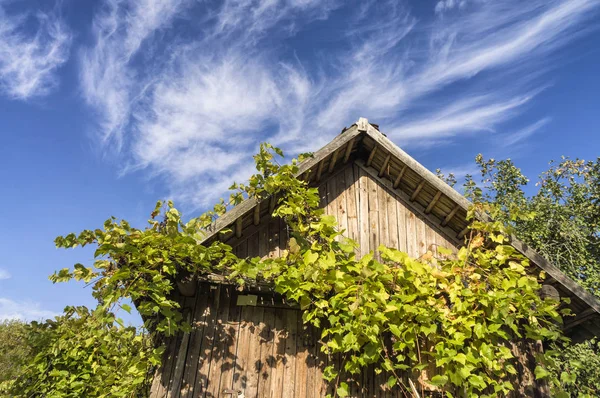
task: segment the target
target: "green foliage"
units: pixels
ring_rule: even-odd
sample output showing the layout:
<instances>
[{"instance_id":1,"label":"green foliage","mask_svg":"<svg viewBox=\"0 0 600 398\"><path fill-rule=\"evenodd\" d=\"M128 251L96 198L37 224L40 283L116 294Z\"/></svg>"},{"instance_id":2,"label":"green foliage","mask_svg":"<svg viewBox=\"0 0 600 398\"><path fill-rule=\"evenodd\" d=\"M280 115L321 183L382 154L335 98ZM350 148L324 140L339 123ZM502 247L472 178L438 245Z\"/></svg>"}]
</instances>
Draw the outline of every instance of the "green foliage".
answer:
<instances>
[{"instance_id":1,"label":"green foliage","mask_svg":"<svg viewBox=\"0 0 600 398\"><path fill-rule=\"evenodd\" d=\"M548 357L549 363L549 369L554 388L553 394L557 397L571 397L590 398L600 396L600 356L598 355L600 351L600 344L595 340L591 340L586 342L570 345L558 351L551 352Z\"/></svg>"},{"instance_id":2,"label":"green foliage","mask_svg":"<svg viewBox=\"0 0 600 398\"><path fill-rule=\"evenodd\" d=\"M33 322L25 326L29 349L34 355L21 370L16 378L3 386L4 392L14 397L138 397L148 396L145 387L149 379L152 365L158 363L160 352L154 351L148 338L138 333L134 327L123 327L115 324L116 320L114 315L98 309L91 312L86 307L67 307L64 315L42 323Z\"/></svg>"},{"instance_id":3,"label":"green foliage","mask_svg":"<svg viewBox=\"0 0 600 398\"><path fill-rule=\"evenodd\" d=\"M506 243L508 232L502 222L486 223L475 221L469 245L455 254L440 247L438 259L430 253L416 260L392 248L380 247L378 251L357 259L355 252L357 245L338 231L336 220L319 209L319 192L294 176L298 171L297 160L282 166L275 161L275 155L282 155L279 149L264 143L255 157L257 172L246 184L233 184L229 203L222 200L210 211L185 223L172 203L158 202L146 229L138 229L113 218L106 221L102 228L56 238L57 247L70 248L92 244L97 246L93 267L76 264L73 269L63 269L51 276L53 282L80 280L93 285L93 295L98 301L97 310L74 309L53 323L37 327L47 343L14 386L27 391L57 391L53 396L108 396L116 392L133 397L143 385L151 365L157 362L160 351L150 352L145 340L132 329L120 326L111 311L118 306L127 310L123 300L133 300L155 342L189 328L171 294L178 279L215 273L224 275L240 286L258 280L272 283L278 292L301 305L304 321L322 329L321 350L328 354L342 353L344 371L356 374L368 364L391 374L387 385L398 385L408 393L409 388L401 383L401 371L417 377L428 363L435 363L438 376L419 381L448 395L459 390L470 396L493 396L511 391L511 375L516 372L510 341L516 337L545 340L559 340L557 302L542 299L537 295L538 281L527 273L529 262ZM284 219L292 235L288 250L279 258L237 258L230 247L217 240L210 244L200 244L216 218L247 196L262 200L270 196L278 198L273 215ZM328 366L324 371L325 378L336 384L338 396L348 395L348 384L339 380L338 370ZM132 355L120 357L116 354L124 350ZM497 245L486 245L490 239Z\"/></svg>"},{"instance_id":4,"label":"green foliage","mask_svg":"<svg viewBox=\"0 0 600 398\"><path fill-rule=\"evenodd\" d=\"M21 369L28 361L31 354L31 347L28 340L28 329L26 323L18 320L9 320L5 321L0 321L0 386L4 381L12 380L20 373Z\"/></svg>"},{"instance_id":5,"label":"green foliage","mask_svg":"<svg viewBox=\"0 0 600 398\"><path fill-rule=\"evenodd\" d=\"M499 220L513 226L517 236L594 294L600 298L600 158L594 162L575 159L562 158L560 163L551 162L548 170L541 174L539 180L536 184L537 192L531 196L526 195L525 188L529 181L510 159L505 160L485 159L479 154L475 160L480 168L482 178L479 183L468 176L465 186L467 196L476 201L496 204L500 211L494 216ZM526 218L515 217L516 212L529 214Z\"/></svg>"}]
</instances>

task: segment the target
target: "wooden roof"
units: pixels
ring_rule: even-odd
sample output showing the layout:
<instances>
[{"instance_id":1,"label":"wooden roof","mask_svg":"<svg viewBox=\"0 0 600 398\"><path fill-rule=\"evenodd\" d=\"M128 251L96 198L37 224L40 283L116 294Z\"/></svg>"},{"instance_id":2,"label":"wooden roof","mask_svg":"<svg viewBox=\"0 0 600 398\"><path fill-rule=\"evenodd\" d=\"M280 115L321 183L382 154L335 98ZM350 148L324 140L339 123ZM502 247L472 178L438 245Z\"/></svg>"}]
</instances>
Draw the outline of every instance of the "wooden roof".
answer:
<instances>
[{"instance_id":1,"label":"wooden roof","mask_svg":"<svg viewBox=\"0 0 600 398\"><path fill-rule=\"evenodd\" d=\"M360 118L356 123L346 129L311 157L299 164L298 177L315 185L325 176L350 161L354 161L369 173L371 177L383 184L411 204L414 210L434 223L449 236L454 236L459 245L467 231L466 211L471 204L467 199L411 157L380 132L378 126L370 123L364 118ZM577 316L567 319L564 329L577 340L600 334L600 301L527 245L513 236L511 244L541 270L546 271L547 277L544 284L549 284L556 288L560 295L571 299L570 307ZM212 231L205 237L203 244L218 238L226 241L232 234L241 235L243 229L252 224L258 225L261 218L270 215L275 205L275 198L269 198L260 202L253 198L244 201L216 221ZM222 236L218 236L219 232L228 227L232 231Z\"/></svg>"}]
</instances>

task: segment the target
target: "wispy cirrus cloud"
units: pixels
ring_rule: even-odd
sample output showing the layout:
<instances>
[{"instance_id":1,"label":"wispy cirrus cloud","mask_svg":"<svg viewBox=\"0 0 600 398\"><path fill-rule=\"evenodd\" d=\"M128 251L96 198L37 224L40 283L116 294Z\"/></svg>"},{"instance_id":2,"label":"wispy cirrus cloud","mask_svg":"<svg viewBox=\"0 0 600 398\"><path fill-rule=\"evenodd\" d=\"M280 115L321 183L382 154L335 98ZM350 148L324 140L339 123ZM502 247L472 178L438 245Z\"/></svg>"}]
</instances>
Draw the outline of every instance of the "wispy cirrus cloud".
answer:
<instances>
[{"instance_id":1,"label":"wispy cirrus cloud","mask_svg":"<svg viewBox=\"0 0 600 398\"><path fill-rule=\"evenodd\" d=\"M47 94L57 86L58 80L56 70L68 60L72 36L70 31L63 21L57 8L50 12L22 13L16 13L8 14L0 1L0 93L14 99L25 100ZM33 24L34 28L29 27Z\"/></svg>"},{"instance_id":2,"label":"wispy cirrus cloud","mask_svg":"<svg viewBox=\"0 0 600 398\"><path fill-rule=\"evenodd\" d=\"M501 132L502 124L522 113L548 83L544 80L545 61L582 33L581 22L594 16L600 6L595 0L471 1L439 1L431 11L431 20L416 18L409 3L370 1L352 7L337 1L291 0L231 0L224 2L195 3L178 0L164 0L152 6L143 2L106 0L106 8L94 19L95 44L81 52L81 85L86 101L99 112L100 134L105 142L116 142L126 160L125 171L142 170L165 179L174 196L196 207L211 202L219 193L214 184L225 187L233 177L244 179L258 141L269 140L292 153L314 149L332 137L327 134L363 115L381 123L392 138L401 143L447 143L469 132ZM339 10L347 24L319 25L319 21L328 20ZM527 132L507 138L516 142L527 138ZM326 38L310 36L316 25ZM197 27L187 15L201 15Z\"/></svg>"}]
</instances>

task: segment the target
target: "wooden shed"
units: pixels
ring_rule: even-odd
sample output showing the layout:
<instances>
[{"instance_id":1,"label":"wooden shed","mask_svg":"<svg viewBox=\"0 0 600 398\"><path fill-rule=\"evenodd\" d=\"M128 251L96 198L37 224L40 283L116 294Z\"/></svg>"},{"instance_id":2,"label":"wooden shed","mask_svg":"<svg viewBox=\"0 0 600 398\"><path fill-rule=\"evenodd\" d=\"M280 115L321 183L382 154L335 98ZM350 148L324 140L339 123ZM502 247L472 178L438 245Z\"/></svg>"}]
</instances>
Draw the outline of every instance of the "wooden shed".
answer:
<instances>
[{"instance_id":1,"label":"wooden shed","mask_svg":"<svg viewBox=\"0 0 600 398\"><path fill-rule=\"evenodd\" d=\"M156 372L150 397L196 398L205 397L324 397L332 389L322 379L322 371L325 365L340 358L326 358L318 348L319 331L303 325L300 310L268 290L255 287L242 292L216 278L199 282L192 287L175 292L183 307L184 315L192 325L191 333L182 333L168 341L162 367ZM341 228L360 245L360 256L375 249L381 244L397 248L415 257L441 246L457 249L462 243L467 230L466 211L470 202L396 146L380 132L378 127L362 117L357 123L344 130L332 141L300 165L299 177L319 188L322 205L327 214L335 215ZM275 200L256 201L250 198L216 221L215 229L204 242L219 239L232 246L238 256L277 256L288 244L288 230L281 220L270 216ZM513 239L512 245L547 274L546 287L572 300L570 306L575 315L564 326L565 333L578 342L600 334L600 302L542 257L517 239ZM370 367L351 384L352 396L371 397L401 397L402 392L382 389L388 376L376 373ZM520 395L545 396L544 386L537 384L531 374L532 358L525 354L520 371ZM223 228L231 228L230 234L217 234ZM521 350L540 350L533 344Z\"/></svg>"}]
</instances>

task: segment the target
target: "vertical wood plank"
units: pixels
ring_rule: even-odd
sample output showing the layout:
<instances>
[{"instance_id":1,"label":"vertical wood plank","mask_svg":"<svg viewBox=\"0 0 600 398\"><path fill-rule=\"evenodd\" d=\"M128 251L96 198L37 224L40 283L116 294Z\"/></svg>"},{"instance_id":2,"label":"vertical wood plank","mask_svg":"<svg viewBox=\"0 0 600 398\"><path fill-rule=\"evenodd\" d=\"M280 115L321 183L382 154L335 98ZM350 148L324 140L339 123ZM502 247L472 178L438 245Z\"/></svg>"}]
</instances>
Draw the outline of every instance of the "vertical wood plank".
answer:
<instances>
[{"instance_id":1,"label":"vertical wood plank","mask_svg":"<svg viewBox=\"0 0 600 398\"><path fill-rule=\"evenodd\" d=\"M359 238L357 204L357 184L354 172L356 168L352 165L345 169L346 187L346 209L347 229L346 236L354 241L358 242Z\"/></svg>"},{"instance_id":2,"label":"vertical wood plank","mask_svg":"<svg viewBox=\"0 0 600 398\"><path fill-rule=\"evenodd\" d=\"M297 319L300 311L289 310L285 312L284 318L285 332L286 330L285 339L284 369L283 384L283 392L282 397L296 397L296 371L297 349Z\"/></svg>"},{"instance_id":3,"label":"vertical wood plank","mask_svg":"<svg viewBox=\"0 0 600 398\"><path fill-rule=\"evenodd\" d=\"M180 395L188 352L191 332L183 332L181 342L178 351L172 378L173 380L167 397L172 398L178 398ZM187 323L191 324L195 307L196 300L195 297L185 297L183 301L183 305L181 309L183 317Z\"/></svg>"},{"instance_id":4,"label":"vertical wood plank","mask_svg":"<svg viewBox=\"0 0 600 398\"><path fill-rule=\"evenodd\" d=\"M241 308L240 322L238 336L238 343L236 349L236 361L233 376L233 389L237 391L245 391L247 384L247 368L252 365L250 360L249 362L250 342L252 338L251 328L253 326L250 320L254 307L245 306Z\"/></svg>"},{"instance_id":5,"label":"vertical wood plank","mask_svg":"<svg viewBox=\"0 0 600 398\"><path fill-rule=\"evenodd\" d=\"M309 351L306 344L307 332L303 323L301 313L298 313L296 330L297 334L296 341L296 368L295 393L294 397L306 397L308 388L307 384L308 382L308 368L307 364L309 360Z\"/></svg>"},{"instance_id":6,"label":"vertical wood plank","mask_svg":"<svg viewBox=\"0 0 600 398\"><path fill-rule=\"evenodd\" d=\"M259 372L259 365L261 344L260 337L263 325L264 307L252 307L252 311L250 315L250 324L249 328L250 334L250 340L248 346L248 350L245 376L246 378L246 387L244 392L246 397L256 397L258 394Z\"/></svg>"},{"instance_id":7,"label":"vertical wood plank","mask_svg":"<svg viewBox=\"0 0 600 398\"><path fill-rule=\"evenodd\" d=\"M417 242L417 235L416 218L415 214L407 209L405 209L404 215L405 213L406 237L406 252L412 257L418 257Z\"/></svg>"},{"instance_id":8,"label":"vertical wood plank","mask_svg":"<svg viewBox=\"0 0 600 398\"><path fill-rule=\"evenodd\" d=\"M210 287L206 284L199 284L196 295L196 307L194 312L188 357L186 361L186 368L184 372L180 395L183 398L193 398L194 385L198 364L203 334L205 330L207 310L208 295L207 290Z\"/></svg>"},{"instance_id":9,"label":"vertical wood plank","mask_svg":"<svg viewBox=\"0 0 600 398\"><path fill-rule=\"evenodd\" d=\"M388 247L395 248L399 250L399 227L397 211L397 202L396 198L392 195L387 194L386 197L387 221L388 229Z\"/></svg>"},{"instance_id":10,"label":"vertical wood plank","mask_svg":"<svg viewBox=\"0 0 600 398\"><path fill-rule=\"evenodd\" d=\"M215 324L220 303L220 297L221 285L209 290L210 294L208 301L206 319L205 331L203 335L200 351L199 360L194 385L194 398L199 397L205 397L209 381L209 373L213 350L213 345L215 341Z\"/></svg>"},{"instance_id":11,"label":"vertical wood plank","mask_svg":"<svg viewBox=\"0 0 600 398\"><path fill-rule=\"evenodd\" d=\"M426 233L427 226L420 217L416 216L415 217L416 230L417 242L417 252L415 257L419 257L425 254L427 250L427 246Z\"/></svg>"},{"instance_id":12,"label":"vertical wood plank","mask_svg":"<svg viewBox=\"0 0 600 398\"><path fill-rule=\"evenodd\" d=\"M284 321L285 313L290 310L274 310L274 330L273 367L271 379L270 393L269 398L282 397L284 380L285 354L285 325Z\"/></svg>"},{"instance_id":13,"label":"vertical wood plank","mask_svg":"<svg viewBox=\"0 0 600 398\"><path fill-rule=\"evenodd\" d=\"M228 290L229 296L229 314L223 325L225 342L225 347L223 351L223 361L221 361L221 378L220 382L219 393L224 389L233 389L235 369L238 365L237 350L239 344L240 330L241 307L237 305L237 294L231 286Z\"/></svg>"},{"instance_id":14,"label":"vertical wood plank","mask_svg":"<svg viewBox=\"0 0 600 398\"><path fill-rule=\"evenodd\" d=\"M378 211L379 233L379 244L390 246L389 228L388 224L387 205L387 200L392 198L385 188L374 181L377 186L377 195Z\"/></svg>"},{"instance_id":15,"label":"vertical wood plank","mask_svg":"<svg viewBox=\"0 0 600 398\"><path fill-rule=\"evenodd\" d=\"M279 218L271 217L268 223L268 235L269 239L268 246L268 252L269 250L268 256L271 258L276 258L280 256L280 239L279 237L280 233L280 229Z\"/></svg>"},{"instance_id":16,"label":"vertical wood plank","mask_svg":"<svg viewBox=\"0 0 600 398\"><path fill-rule=\"evenodd\" d=\"M232 292L233 290L231 286L222 286L219 295L219 307L214 325L215 330L213 347L209 368L207 395L209 397L220 396L220 383L222 374L227 360L226 355L228 351L228 346L231 341L227 333L227 324L229 313Z\"/></svg>"},{"instance_id":17,"label":"vertical wood plank","mask_svg":"<svg viewBox=\"0 0 600 398\"><path fill-rule=\"evenodd\" d=\"M340 171L335 177L336 181L336 200L335 198L338 226L339 230L346 234L348 229L347 206L347 197L346 193L347 187L345 171Z\"/></svg>"},{"instance_id":18,"label":"vertical wood plank","mask_svg":"<svg viewBox=\"0 0 600 398\"><path fill-rule=\"evenodd\" d=\"M274 327L275 319L274 308L265 308L264 311L263 322L260 334L260 353L258 369L259 373L258 382L258 397L270 397L272 376L275 364L273 360L274 358L273 352L274 348Z\"/></svg>"},{"instance_id":19,"label":"vertical wood plank","mask_svg":"<svg viewBox=\"0 0 600 398\"><path fill-rule=\"evenodd\" d=\"M377 182L367 176L368 198L368 203L369 235L369 251L376 251L380 241L380 236L379 232L380 230L379 219L378 186Z\"/></svg>"},{"instance_id":20,"label":"vertical wood plank","mask_svg":"<svg viewBox=\"0 0 600 398\"><path fill-rule=\"evenodd\" d=\"M369 222L369 198L368 177L362 168L358 168L359 188L358 214L359 228L359 253L361 257L365 255L369 252L369 239L370 235Z\"/></svg>"}]
</instances>

